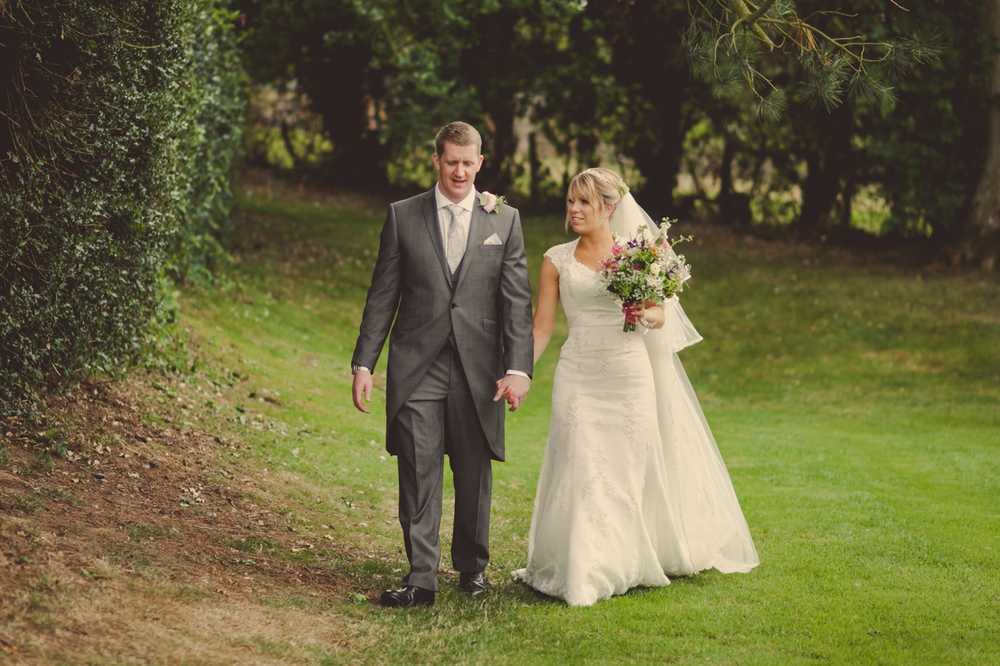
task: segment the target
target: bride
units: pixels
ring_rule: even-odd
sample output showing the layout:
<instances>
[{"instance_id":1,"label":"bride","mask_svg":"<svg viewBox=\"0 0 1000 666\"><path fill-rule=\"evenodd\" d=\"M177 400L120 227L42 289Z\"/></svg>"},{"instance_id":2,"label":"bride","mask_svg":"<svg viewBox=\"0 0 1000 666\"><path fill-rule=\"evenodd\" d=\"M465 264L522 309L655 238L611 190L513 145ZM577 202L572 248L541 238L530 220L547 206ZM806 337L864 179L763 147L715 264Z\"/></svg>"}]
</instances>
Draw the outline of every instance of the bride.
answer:
<instances>
[{"instance_id":1,"label":"bride","mask_svg":"<svg viewBox=\"0 0 1000 666\"><path fill-rule=\"evenodd\" d=\"M649 302L638 308L621 308L607 292L599 276L601 258L610 257L615 238L635 237L642 224L655 231L654 223L637 204L619 175L609 169L593 168L579 173L568 187L567 222L580 237L545 252L533 330L535 363L545 349L553 331L558 302L561 297L570 330L555 372L549 436L539 476L530 530L527 567L513 572L513 576L539 591L562 599L572 606L586 606L637 586L668 586L668 576L690 575L713 567L724 573L748 572L760 562L725 466L699 404L676 353L701 339L674 297L661 306ZM641 324L636 332L623 332L623 311L629 320Z\"/></svg>"}]
</instances>

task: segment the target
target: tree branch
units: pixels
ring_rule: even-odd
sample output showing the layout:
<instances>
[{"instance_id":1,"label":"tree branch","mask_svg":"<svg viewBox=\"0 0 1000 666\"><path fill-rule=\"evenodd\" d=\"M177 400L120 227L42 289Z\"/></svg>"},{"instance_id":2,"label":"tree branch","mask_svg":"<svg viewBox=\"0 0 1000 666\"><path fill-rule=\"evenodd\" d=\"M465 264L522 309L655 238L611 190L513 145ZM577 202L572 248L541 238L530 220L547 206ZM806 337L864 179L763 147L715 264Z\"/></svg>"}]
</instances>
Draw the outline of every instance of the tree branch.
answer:
<instances>
[{"instance_id":1,"label":"tree branch","mask_svg":"<svg viewBox=\"0 0 1000 666\"><path fill-rule=\"evenodd\" d=\"M759 25L756 20L750 21L747 19L752 15L744 0L728 0L730 6L736 14L738 18L733 24L729 34L735 35L736 29L742 23L746 23L748 28L762 41L768 44L773 51L775 45ZM765 5L772 4L774 0L765 0Z\"/></svg>"},{"instance_id":2,"label":"tree branch","mask_svg":"<svg viewBox=\"0 0 1000 666\"><path fill-rule=\"evenodd\" d=\"M750 23L754 23L766 13L774 4L776 0L766 0L763 4L746 18L744 22Z\"/></svg>"}]
</instances>

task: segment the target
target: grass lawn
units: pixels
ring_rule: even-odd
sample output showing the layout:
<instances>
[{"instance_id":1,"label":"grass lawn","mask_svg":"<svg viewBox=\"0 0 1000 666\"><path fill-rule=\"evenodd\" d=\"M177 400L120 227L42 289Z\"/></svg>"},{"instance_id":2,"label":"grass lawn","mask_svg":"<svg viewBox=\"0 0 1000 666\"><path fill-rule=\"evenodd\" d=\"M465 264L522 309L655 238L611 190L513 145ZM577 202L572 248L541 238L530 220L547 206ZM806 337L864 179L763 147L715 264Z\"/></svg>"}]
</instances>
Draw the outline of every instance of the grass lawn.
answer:
<instances>
[{"instance_id":1,"label":"grass lawn","mask_svg":"<svg viewBox=\"0 0 1000 666\"><path fill-rule=\"evenodd\" d=\"M216 430L245 448L256 485L244 489L285 517L304 541L337 547L284 551L265 539L231 542L248 553L271 553L347 580L348 595L290 598L263 591L237 601L210 601L221 616L254 607L271 622L296 611L314 619L263 639L248 624L239 655L200 658L198 663L253 663L481 664L1000 664L1000 288L994 276L895 266L829 248L768 242L694 224L677 231L696 236L684 249L696 277L682 302L705 339L681 355L722 451L760 554L761 565L748 575L709 572L657 589L642 589L578 610L510 581L509 571L525 564L532 501L548 426L552 377L566 322L560 318L549 349L536 368L532 392L523 408L508 418L508 462L495 465L490 594L474 600L456 589L458 575L443 560L442 591L433 609L385 610L375 605L381 590L396 586L407 568L396 513L395 463L384 451L384 359L376 370L375 408L367 418L351 406L349 365L385 210L247 193L240 202L237 260L224 291L185 290L181 295L188 386L235 384L235 398L208 402L196 415L202 430ZM560 219L527 217L524 226L533 285L546 247L568 240ZM342 628L352 648L336 651L309 636L320 616ZM443 552L450 547L450 479L446 479Z\"/></svg>"},{"instance_id":2,"label":"grass lawn","mask_svg":"<svg viewBox=\"0 0 1000 666\"><path fill-rule=\"evenodd\" d=\"M656 590L638 590L587 609L572 609L509 581L509 570L524 564L532 498L546 436L555 352L566 332L563 322L538 368L527 405L508 419L508 463L495 466L492 591L485 600L470 600L454 590L452 574L433 609L397 612L358 602L344 607L373 645L356 658L372 663L755 663L1000 664L1000 345L1000 307L997 282L978 275L904 269L820 248L771 243L692 226L696 241L685 247L696 280L682 300L705 339L682 357L723 451L763 563L750 575L703 574ZM349 571L360 593L374 599L383 588L396 586L405 565L395 513L395 469L384 453L384 403L378 393L372 418L354 412L349 399L349 363L383 217L306 202L252 197L242 200L241 257L236 288L226 295L195 294L185 297L185 322L201 340L213 340L221 360L246 367L258 388L281 394L281 406L263 405L268 416L295 425L306 436L269 443L269 460L295 470L307 488L339 499L327 519L331 534L376 555L333 562ZM567 240L558 218L528 218L524 222L533 282L545 247Z\"/></svg>"}]
</instances>

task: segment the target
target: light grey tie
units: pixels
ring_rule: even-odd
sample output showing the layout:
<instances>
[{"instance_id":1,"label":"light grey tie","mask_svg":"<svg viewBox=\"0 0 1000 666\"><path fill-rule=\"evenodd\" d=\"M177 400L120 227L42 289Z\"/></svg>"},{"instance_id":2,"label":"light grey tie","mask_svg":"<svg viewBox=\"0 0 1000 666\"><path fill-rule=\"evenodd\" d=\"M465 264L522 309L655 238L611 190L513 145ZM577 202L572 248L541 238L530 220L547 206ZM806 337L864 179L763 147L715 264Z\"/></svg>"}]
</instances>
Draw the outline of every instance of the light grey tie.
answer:
<instances>
[{"instance_id":1,"label":"light grey tie","mask_svg":"<svg viewBox=\"0 0 1000 666\"><path fill-rule=\"evenodd\" d=\"M460 222L459 217L462 211L462 207L454 204L449 204L446 207L451 215L451 218L448 229L448 236L446 254L449 267L453 274L463 258L467 243L466 230Z\"/></svg>"}]
</instances>

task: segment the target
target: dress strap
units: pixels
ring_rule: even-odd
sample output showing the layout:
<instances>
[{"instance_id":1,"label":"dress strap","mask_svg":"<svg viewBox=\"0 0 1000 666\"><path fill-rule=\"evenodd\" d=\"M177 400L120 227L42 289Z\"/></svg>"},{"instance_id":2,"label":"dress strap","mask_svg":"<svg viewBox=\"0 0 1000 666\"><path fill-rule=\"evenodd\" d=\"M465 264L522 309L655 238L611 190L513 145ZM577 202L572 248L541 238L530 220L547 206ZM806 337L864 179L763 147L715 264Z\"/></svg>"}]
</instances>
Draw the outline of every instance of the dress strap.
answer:
<instances>
[{"instance_id":1,"label":"dress strap","mask_svg":"<svg viewBox=\"0 0 1000 666\"><path fill-rule=\"evenodd\" d=\"M573 252L575 251L578 239L572 241L551 247L543 254L550 259L560 275L564 274L569 263L572 259Z\"/></svg>"}]
</instances>

